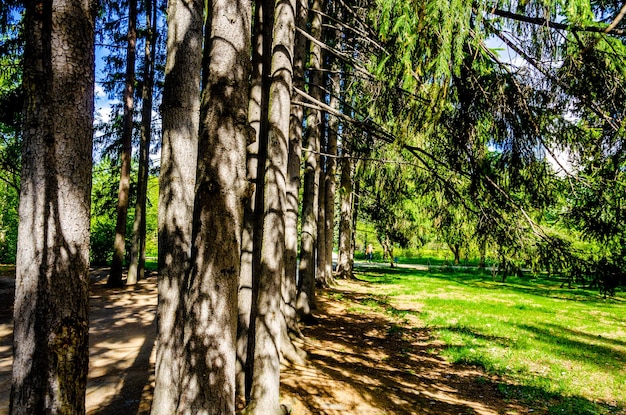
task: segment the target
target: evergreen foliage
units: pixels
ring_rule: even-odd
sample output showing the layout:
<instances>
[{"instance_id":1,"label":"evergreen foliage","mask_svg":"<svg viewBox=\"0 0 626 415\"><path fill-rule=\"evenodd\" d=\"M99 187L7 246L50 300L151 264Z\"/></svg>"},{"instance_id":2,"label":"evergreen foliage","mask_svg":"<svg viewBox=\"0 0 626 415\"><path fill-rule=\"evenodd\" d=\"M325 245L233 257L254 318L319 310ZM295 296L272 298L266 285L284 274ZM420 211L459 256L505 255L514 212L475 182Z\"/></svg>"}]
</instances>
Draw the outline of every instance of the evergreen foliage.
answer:
<instances>
[{"instance_id":1,"label":"evergreen foliage","mask_svg":"<svg viewBox=\"0 0 626 415\"><path fill-rule=\"evenodd\" d=\"M6 1L0 8L0 263L14 263L17 249L18 206L21 166L21 141L22 108L24 104L24 93L21 87L21 56L23 49L21 6L20 2Z\"/></svg>"},{"instance_id":2,"label":"evergreen foliage","mask_svg":"<svg viewBox=\"0 0 626 415\"><path fill-rule=\"evenodd\" d=\"M585 1L567 2L485 2L481 4L461 2L413 2L379 1L371 16L386 54L371 57L371 66L383 86L365 97L369 115L378 129L373 149L392 141L412 153L431 185L426 188L437 203L429 203L434 224L445 241L473 240L479 245L487 243L495 249L501 269L517 270L551 262L569 280L597 284L608 291L623 278L617 271L623 259L621 240L620 170L622 161L624 53L619 5ZM545 218L547 211L559 211L560 226L574 226L568 233L555 232ZM518 59L507 61L487 45L495 37ZM574 249L580 236L598 246L593 252ZM572 182L565 200L558 170ZM387 158L383 150L367 156ZM387 225L383 219L374 217L384 229ZM384 207L392 212L392 202ZM379 173L378 182L387 179Z\"/></svg>"}]
</instances>

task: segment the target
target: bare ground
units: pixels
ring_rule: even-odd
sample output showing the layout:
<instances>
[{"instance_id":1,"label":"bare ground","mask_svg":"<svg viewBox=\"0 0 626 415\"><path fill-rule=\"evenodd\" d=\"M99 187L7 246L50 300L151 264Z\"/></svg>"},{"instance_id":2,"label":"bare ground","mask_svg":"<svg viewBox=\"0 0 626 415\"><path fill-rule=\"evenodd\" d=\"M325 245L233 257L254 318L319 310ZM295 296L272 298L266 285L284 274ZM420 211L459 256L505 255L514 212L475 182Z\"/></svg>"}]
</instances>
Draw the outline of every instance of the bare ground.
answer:
<instances>
[{"instance_id":1,"label":"bare ground","mask_svg":"<svg viewBox=\"0 0 626 415\"><path fill-rule=\"evenodd\" d=\"M453 415L464 414L506 414L545 413L541 406L529 408L507 398L499 392L497 384L503 380L489 377L476 368L449 364L437 354L442 345L432 338L428 330L382 313L360 311L355 305L374 288L357 281L341 281L334 288L320 292L317 313L319 324L302 328L307 339L300 345L309 354L306 366L289 366L283 368L281 381L282 401L291 407L294 415L325 415L356 414L360 415L423 414ZM130 415L149 414L154 378L154 356L156 293L156 274L137 285L120 289L107 288L104 284L108 269L93 269L91 290L90 367L87 394L87 413L91 415ZM13 275L1 275L0 280L0 415L8 414L11 363Z\"/></svg>"}]
</instances>

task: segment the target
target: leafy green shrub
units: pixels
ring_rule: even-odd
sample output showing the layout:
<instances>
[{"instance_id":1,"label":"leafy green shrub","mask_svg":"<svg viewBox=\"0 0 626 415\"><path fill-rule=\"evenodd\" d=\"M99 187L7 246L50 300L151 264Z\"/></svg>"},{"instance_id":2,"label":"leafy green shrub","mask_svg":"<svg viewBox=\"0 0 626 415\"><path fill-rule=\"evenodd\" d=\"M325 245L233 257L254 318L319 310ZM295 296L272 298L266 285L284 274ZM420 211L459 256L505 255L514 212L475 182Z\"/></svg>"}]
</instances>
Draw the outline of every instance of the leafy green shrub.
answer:
<instances>
[{"instance_id":1,"label":"leafy green shrub","mask_svg":"<svg viewBox=\"0 0 626 415\"><path fill-rule=\"evenodd\" d=\"M112 258L113 251L112 251L115 235L115 231L114 224L105 222L96 221L92 226L91 232L90 251L90 260L92 264L99 265L106 265Z\"/></svg>"}]
</instances>

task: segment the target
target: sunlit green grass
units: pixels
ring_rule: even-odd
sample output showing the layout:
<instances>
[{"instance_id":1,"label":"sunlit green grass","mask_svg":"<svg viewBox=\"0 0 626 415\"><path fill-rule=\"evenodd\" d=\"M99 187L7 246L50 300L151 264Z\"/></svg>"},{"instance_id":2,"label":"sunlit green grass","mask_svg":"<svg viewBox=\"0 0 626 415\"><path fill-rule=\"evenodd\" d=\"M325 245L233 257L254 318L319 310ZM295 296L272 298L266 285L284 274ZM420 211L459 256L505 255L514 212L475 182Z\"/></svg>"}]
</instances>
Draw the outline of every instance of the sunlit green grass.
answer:
<instances>
[{"instance_id":1,"label":"sunlit green grass","mask_svg":"<svg viewBox=\"0 0 626 415\"><path fill-rule=\"evenodd\" d=\"M405 269L367 268L358 273L357 277L374 285L375 297L388 313L410 312L418 317L419 324L432 330L434 336L446 344L439 353L451 361L480 366L488 373L504 376L509 384L502 384L502 392L516 398L528 401L544 401L549 413L584 414L625 413L626 403L626 295L620 291L615 298L605 299L595 290L560 288L561 282L544 278L509 277L505 283L494 281L491 274L471 271L422 271Z\"/></svg>"},{"instance_id":2,"label":"sunlit green grass","mask_svg":"<svg viewBox=\"0 0 626 415\"><path fill-rule=\"evenodd\" d=\"M158 268L158 260L155 258L146 258L145 265L145 269L151 271L156 271Z\"/></svg>"}]
</instances>

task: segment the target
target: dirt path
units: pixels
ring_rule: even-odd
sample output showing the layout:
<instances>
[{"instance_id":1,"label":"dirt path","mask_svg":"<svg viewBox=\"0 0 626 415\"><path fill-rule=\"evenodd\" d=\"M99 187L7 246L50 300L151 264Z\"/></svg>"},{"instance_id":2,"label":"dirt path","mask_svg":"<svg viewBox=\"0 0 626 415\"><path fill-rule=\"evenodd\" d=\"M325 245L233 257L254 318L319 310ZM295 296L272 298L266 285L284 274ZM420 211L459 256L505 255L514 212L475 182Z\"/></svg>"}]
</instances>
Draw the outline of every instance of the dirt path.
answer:
<instances>
[{"instance_id":1,"label":"dirt path","mask_svg":"<svg viewBox=\"0 0 626 415\"><path fill-rule=\"evenodd\" d=\"M361 301L375 290L358 281L340 281L337 286L322 292L318 298L320 324L303 329L307 337L305 348L309 357L307 368L288 368L283 371L282 389L294 403L294 413L334 415L345 414L442 414L516 414L527 413L528 409L506 399L498 390L495 382L476 369L447 363L437 353L441 346L425 329L401 329L406 322L382 313L362 311Z\"/></svg>"},{"instance_id":2,"label":"dirt path","mask_svg":"<svg viewBox=\"0 0 626 415\"><path fill-rule=\"evenodd\" d=\"M318 325L303 328L307 339L302 346L309 355L307 366L283 368L281 400L293 408L293 414L307 415L312 414L328 415L351 414L366 415L401 414L504 414L543 413L538 409L529 409L507 400L498 390L495 382L476 369L449 364L436 354L441 345L431 338L426 329L396 329L405 323L385 314L359 311L358 304L373 288L363 283L342 281L332 289L319 293ZM153 386L156 292L156 275L135 286L112 290L104 285L107 269L93 271L91 295L90 366L87 396L87 412L91 415L148 414ZM6 288L6 275L4 286L0 283L0 415L7 414L10 385L12 289Z\"/></svg>"}]
</instances>

